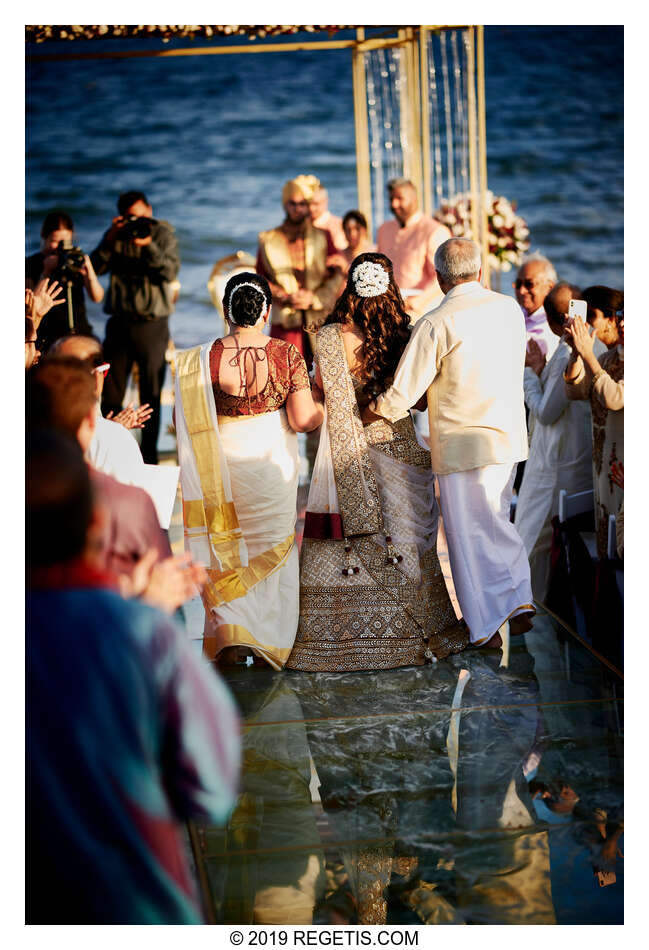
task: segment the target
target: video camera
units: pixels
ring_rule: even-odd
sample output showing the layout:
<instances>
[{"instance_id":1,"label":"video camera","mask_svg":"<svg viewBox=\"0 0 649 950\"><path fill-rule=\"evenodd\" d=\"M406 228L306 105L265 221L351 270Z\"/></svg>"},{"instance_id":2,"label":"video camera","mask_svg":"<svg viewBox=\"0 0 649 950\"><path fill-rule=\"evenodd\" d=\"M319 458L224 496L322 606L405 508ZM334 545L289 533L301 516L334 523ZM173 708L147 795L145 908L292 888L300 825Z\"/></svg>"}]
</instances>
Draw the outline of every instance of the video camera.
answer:
<instances>
[{"instance_id":1,"label":"video camera","mask_svg":"<svg viewBox=\"0 0 649 950\"><path fill-rule=\"evenodd\" d=\"M57 267L57 271L58 279L64 282L72 282L80 275L85 265L85 257L84 253L80 247L74 246L71 240L59 241L58 248L57 247L59 261Z\"/></svg>"},{"instance_id":2,"label":"video camera","mask_svg":"<svg viewBox=\"0 0 649 950\"><path fill-rule=\"evenodd\" d=\"M121 227L121 232L125 239L130 240L146 238L151 236L154 224L156 223L154 219L147 217L142 217L131 215L125 218L125 224Z\"/></svg>"}]
</instances>

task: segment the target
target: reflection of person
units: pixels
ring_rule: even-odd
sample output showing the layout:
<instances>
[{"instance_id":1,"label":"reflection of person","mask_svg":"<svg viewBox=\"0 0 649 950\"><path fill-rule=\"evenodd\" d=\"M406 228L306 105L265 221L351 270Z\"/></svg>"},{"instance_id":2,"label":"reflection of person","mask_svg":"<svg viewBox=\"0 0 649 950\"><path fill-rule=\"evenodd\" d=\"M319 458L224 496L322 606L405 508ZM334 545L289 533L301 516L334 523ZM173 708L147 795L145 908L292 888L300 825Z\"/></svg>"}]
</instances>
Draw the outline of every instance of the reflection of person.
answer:
<instances>
[{"instance_id":1,"label":"reflection of person","mask_svg":"<svg viewBox=\"0 0 649 950\"><path fill-rule=\"evenodd\" d=\"M214 889L216 923L282 925L313 924L314 908L325 888L324 857L311 791L312 768L306 728L299 701L286 677L280 673L255 684L253 690L245 679L231 681L237 704L246 720L242 733L243 768L238 799L226 829L209 828L211 847L229 852L228 858L213 869L219 880ZM235 839L238 846L233 850L230 845Z\"/></svg>"},{"instance_id":2,"label":"reflection of person","mask_svg":"<svg viewBox=\"0 0 649 950\"><path fill-rule=\"evenodd\" d=\"M191 818L223 823L234 803L239 763L238 716L224 683L195 656L187 640L162 613L136 601L122 599L95 559L93 532L101 516L80 449L63 435L50 431L29 435L26 470L28 589L26 613L26 719L27 922L46 924L200 924L201 916L180 823Z\"/></svg>"},{"instance_id":3,"label":"reflection of person","mask_svg":"<svg viewBox=\"0 0 649 950\"><path fill-rule=\"evenodd\" d=\"M267 337L263 330L270 314L271 292L265 279L251 272L233 276L226 285L223 304L230 331L225 337L177 354L175 412L186 538L196 558L211 566L203 595L206 617L204 650L211 659L229 660L237 647L248 649L277 669L283 666L293 645L298 615L298 558L295 535L298 464L296 432L316 428L322 421L322 407L313 403L305 363L293 344Z\"/></svg>"},{"instance_id":4,"label":"reflection of person","mask_svg":"<svg viewBox=\"0 0 649 950\"><path fill-rule=\"evenodd\" d=\"M176 279L180 264L177 239L169 222L153 219L153 210L143 192L131 191L120 195L117 204L119 213L90 256L99 275L110 271L110 286L104 310L111 315L106 325L104 348L107 361L111 364L111 372L104 389L102 408L104 413L121 411L129 373L134 362L138 366L140 402L149 404L153 411L147 426L143 429L141 446L144 462L157 464L157 443L160 420L160 398L166 370L165 355L169 338L169 317L173 311L174 295L172 284ZM135 223L139 230L134 232L130 216L146 220Z\"/></svg>"},{"instance_id":5,"label":"reflection of person","mask_svg":"<svg viewBox=\"0 0 649 950\"><path fill-rule=\"evenodd\" d=\"M340 218L332 214L328 208L328 193L325 187L320 186L315 189L309 202L309 211L311 220L314 227L328 232L334 247L338 250L343 250L347 245L347 241L343 223Z\"/></svg>"},{"instance_id":6,"label":"reflection of person","mask_svg":"<svg viewBox=\"0 0 649 950\"><path fill-rule=\"evenodd\" d=\"M545 298L557 281L556 271L550 261L539 254L531 254L525 257L519 269L516 280L512 284L515 290L516 298L524 314L528 342L535 341L540 348L543 355L549 360L558 344L558 339L548 326L544 304Z\"/></svg>"},{"instance_id":7,"label":"reflection of person","mask_svg":"<svg viewBox=\"0 0 649 950\"><path fill-rule=\"evenodd\" d=\"M535 600L545 602L550 572L550 553L552 542L552 518L558 514L558 496L561 489L574 493L590 489L592 485L592 443L590 409L585 403L570 401L566 395L563 374L570 356L570 347L562 338L570 298L580 297L579 288L563 282L555 285L545 299L543 304L549 328L561 340L547 363L538 344L532 339L528 344L524 382L525 400L530 413L531 440L525 475L518 497L515 518L515 524L525 546L530 562L532 590Z\"/></svg>"},{"instance_id":8,"label":"reflection of person","mask_svg":"<svg viewBox=\"0 0 649 950\"><path fill-rule=\"evenodd\" d=\"M307 335L314 332L323 324L334 303L341 281L340 274L327 268L327 257L336 251L328 233L314 228L309 217L309 203L318 181L312 176L301 175L285 183L282 193L282 203L287 217L279 227L260 233L256 271L268 280L272 293L271 336L294 344L302 355L310 359L311 349Z\"/></svg>"},{"instance_id":9,"label":"reflection of person","mask_svg":"<svg viewBox=\"0 0 649 950\"><path fill-rule=\"evenodd\" d=\"M466 643L466 633L455 617L436 553L437 515L429 453L419 447L409 415L393 425L382 419L364 429L358 410L390 381L409 336L409 320L393 276L390 262L383 254L361 254L352 264L345 291L317 338L315 383L324 390L327 422L322 428L306 511L300 575L300 624L288 667L306 670L344 670L390 668L424 663L426 658L439 657L461 650Z\"/></svg>"},{"instance_id":10,"label":"reflection of person","mask_svg":"<svg viewBox=\"0 0 649 950\"><path fill-rule=\"evenodd\" d=\"M623 490L612 476L612 466L617 462L624 462L624 338L623 293L604 286L594 286L585 290L581 296L588 304L587 320L597 336L607 347L607 352L598 360L594 352L595 338L589 334L586 324L578 318L566 329L572 349L572 354L565 372L566 390L569 399L589 399L591 404L593 435L593 464L598 558L606 557L609 514L617 515L623 500Z\"/></svg>"},{"instance_id":11,"label":"reflection of person","mask_svg":"<svg viewBox=\"0 0 649 950\"><path fill-rule=\"evenodd\" d=\"M401 178L388 181L390 207L395 220L384 222L379 229L377 239L378 250L390 258L394 269L395 280L405 299L405 306L413 322L440 301L442 294L437 281L433 256L438 246L451 235L447 227L419 210L416 188L409 180Z\"/></svg>"},{"instance_id":12,"label":"reflection of person","mask_svg":"<svg viewBox=\"0 0 649 950\"><path fill-rule=\"evenodd\" d=\"M45 217L41 230L41 250L25 259L25 286L34 290L43 278L51 279L65 285L61 272L58 247L60 242L72 243L74 235L74 225L70 216L64 211L53 211ZM84 255L84 262L81 268L70 275L72 308L75 333L92 334L92 328L87 320L84 290L93 302L101 302L104 297L104 291L96 276L94 268L88 255ZM54 340L70 331L68 310L64 294L54 309L49 312L37 328L39 349L45 352Z\"/></svg>"},{"instance_id":13,"label":"reflection of person","mask_svg":"<svg viewBox=\"0 0 649 950\"><path fill-rule=\"evenodd\" d=\"M512 299L485 289L479 282L482 273L479 247L469 239L453 238L441 245L435 255L435 267L445 299L437 309L420 319L395 371L393 385L376 400L375 413L394 422L405 417L427 391L433 469L437 475L451 570L459 604L470 631L471 643L499 645L499 629L509 632L505 622L520 614L533 613L529 565L522 540L508 518L515 463L528 455L522 384L525 352L525 326L518 306ZM511 625L513 633L529 626L530 620L521 618Z\"/></svg>"}]
</instances>

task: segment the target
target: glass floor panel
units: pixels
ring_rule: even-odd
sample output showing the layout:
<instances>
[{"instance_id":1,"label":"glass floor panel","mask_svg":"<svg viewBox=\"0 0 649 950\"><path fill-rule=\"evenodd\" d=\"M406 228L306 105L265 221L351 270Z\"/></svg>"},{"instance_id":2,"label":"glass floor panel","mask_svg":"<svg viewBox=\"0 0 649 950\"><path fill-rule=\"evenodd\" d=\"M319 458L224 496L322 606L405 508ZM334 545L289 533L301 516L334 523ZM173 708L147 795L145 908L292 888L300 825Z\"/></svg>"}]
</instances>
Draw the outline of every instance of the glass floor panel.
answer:
<instances>
[{"instance_id":1,"label":"glass floor panel","mask_svg":"<svg viewBox=\"0 0 649 950\"><path fill-rule=\"evenodd\" d=\"M213 923L270 924L437 924L590 924L623 922L623 684L620 677L545 613L538 614L532 632L512 639L509 668L500 668L501 651L473 649L430 666L364 673L279 673L255 667L236 668L226 675L242 713L244 762L239 799L227 827L189 826L208 919Z\"/></svg>"}]
</instances>

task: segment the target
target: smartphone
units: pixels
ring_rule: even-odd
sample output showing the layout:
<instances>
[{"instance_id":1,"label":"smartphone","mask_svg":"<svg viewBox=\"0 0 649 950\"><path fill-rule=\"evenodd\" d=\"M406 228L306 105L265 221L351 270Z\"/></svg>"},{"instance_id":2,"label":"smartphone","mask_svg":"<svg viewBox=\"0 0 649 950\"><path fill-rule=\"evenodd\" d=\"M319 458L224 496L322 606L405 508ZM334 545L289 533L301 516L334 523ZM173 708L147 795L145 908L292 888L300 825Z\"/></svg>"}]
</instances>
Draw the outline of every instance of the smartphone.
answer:
<instances>
[{"instance_id":1,"label":"smartphone","mask_svg":"<svg viewBox=\"0 0 649 950\"><path fill-rule=\"evenodd\" d=\"M568 318L572 321L575 317L579 317L585 323L587 314L587 305L586 301L577 299L570 299L569 303Z\"/></svg>"}]
</instances>

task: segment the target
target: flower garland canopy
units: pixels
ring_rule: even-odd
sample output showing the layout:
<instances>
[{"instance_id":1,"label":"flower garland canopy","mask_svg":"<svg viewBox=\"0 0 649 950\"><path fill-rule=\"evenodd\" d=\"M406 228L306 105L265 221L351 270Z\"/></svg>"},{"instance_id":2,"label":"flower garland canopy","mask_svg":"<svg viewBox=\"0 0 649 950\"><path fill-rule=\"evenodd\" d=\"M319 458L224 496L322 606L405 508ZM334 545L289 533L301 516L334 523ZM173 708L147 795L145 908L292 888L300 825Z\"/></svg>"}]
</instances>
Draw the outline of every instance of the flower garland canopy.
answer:
<instances>
[{"instance_id":1,"label":"flower garland canopy","mask_svg":"<svg viewBox=\"0 0 649 950\"><path fill-rule=\"evenodd\" d=\"M488 224L489 260L490 269L507 272L514 266L519 266L525 253L530 248L529 231L526 220L515 214L517 204L502 196L494 196L491 191L486 191L485 196ZM457 195L452 201L442 203L433 216L448 227L454 236L462 236L474 238L470 225L472 200L470 194Z\"/></svg>"},{"instance_id":2,"label":"flower garland canopy","mask_svg":"<svg viewBox=\"0 0 649 950\"><path fill-rule=\"evenodd\" d=\"M221 37L247 36L250 41L281 35L290 35L302 32L311 33L326 32L332 35L341 30L356 30L358 26L338 25L62 25L26 25L26 42L42 43L47 41L104 38L160 38L165 42L174 39L185 39Z\"/></svg>"}]
</instances>

